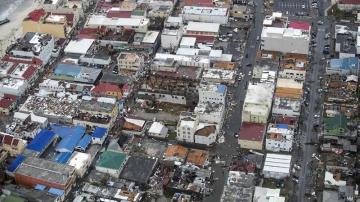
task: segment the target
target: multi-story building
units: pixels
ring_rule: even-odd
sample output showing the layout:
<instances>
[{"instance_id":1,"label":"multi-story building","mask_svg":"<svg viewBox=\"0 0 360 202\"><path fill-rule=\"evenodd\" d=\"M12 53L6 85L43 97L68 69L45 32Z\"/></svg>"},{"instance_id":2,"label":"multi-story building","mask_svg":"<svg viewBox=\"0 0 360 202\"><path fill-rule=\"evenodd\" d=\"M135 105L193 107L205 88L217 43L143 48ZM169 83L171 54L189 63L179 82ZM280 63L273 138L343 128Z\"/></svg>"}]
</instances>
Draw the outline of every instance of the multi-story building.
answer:
<instances>
[{"instance_id":1,"label":"multi-story building","mask_svg":"<svg viewBox=\"0 0 360 202\"><path fill-rule=\"evenodd\" d=\"M210 36L214 37L218 36L220 27L220 24L218 23L209 23L199 22L189 21L187 26L183 29L185 29L185 35L196 36Z\"/></svg>"},{"instance_id":2,"label":"multi-story building","mask_svg":"<svg viewBox=\"0 0 360 202\"><path fill-rule=\"evenodd\" d=\"M26 141L19 138L17 138L12 135L0 132L0 149L4 150L8 152L10 156L16 156L22 153L24 150L27 144L27 142Z\"/></svg>"},{"instance_id":3,"label":"multi-story building","mask_svg":"<svg viewBox=\"0 0 360 202\"><path fill-rule=\"evenodd\" d=\"M281 27L268 27L264 26L261 35L261 49L264 51L276 52L285 53L293 53L307 55L309 50L310 34L310 30L296 29L291 27L287 28ZM279 44L283 44L280 47Z\"/></svg>"},{"instance_id":4,"label":"multi-story building","mask_svg":"<svg viewBox=\"0 0 360 202\"><path fill-rule=\"evenodd\" d=\"M126 29L133 29L138 32L147 32L149 24L150 24L150 20L146 18L109 18L105 15L90 15L87 20L85 24L86 29L87 28L95 28L103 26L108 27L106 28L119 29L123 28Z\"/></svg>"},{"instance_id":5,"label":"multi-story building","mask_svg":"<svg viewBox=\"0 0 360 202\"><path fill-rule=\"evenodd\" d=\"M201 84L198 90L199 94L199 102L207 102L221 104L225 104L227 89L227 88L225 85L221 84Z\"/></svg>"},{"instance_id":6,"label":"multi-story building","mask_svg":"<svg viewBox=\"0 0 360 202\"><path fill-rule=\"evenodd\" d=\"M182 16L184 21L194 21L210 23L214 23L225 24L228 22L229 12L228 8L210 7L206 7L188 6L184 6L182 10L181 15Z\"/></svg>"},{"instance_id":7,"label":"multi-story building","mask_svg":"<svg viewBox=\"0 0 360 202\"><path fill-rule=\"evenodd\" d=\"M274 89L274 85L271 83L260 83L256 84L249 84L248 88L244 102L242 113L242 122L259 123L267 123L267 122L271 108L273 97Z\"/></svg>"},{"instance_id":8,"label":"multi-story building","mask_svg":"<svg viewBox=\"0 0 360 202\"><path fill-rule=\"evenodd\" d=\"M177 140L187 142L194 142L194 137L198 123L199 123L199 121L196 115L190 112L184 112L180 114L180 117L177 126Z\"/></svg>"},{"instance_id":9,"label":"multi-story building","mask_svg":"<svg viewBox=\"0 0 360 202\"><path fill-rule=\"evenodd\" d=\"M49 34L54 37L59 38L66 38L73 30L74 26L78 22L79 16L74 13L76 12L64 12L66 13L58 12L47 12L43 9L39 9L31 12L28 15L23 21L22 26L24 33L29 32L35 32Z\"/></svg>"},{"instance_id":10,"label":"multi-story building","mask_svg":"<svg viewBox=\"0 0 360 202\"><path fill-rule=\"evenodd\" d=\"M30 59L35 57L41 60L43 64L47 64L51 56L52 51L54 48L54 39L51 35L31 32L27 32L21 40L10 48L9 52L11 56L30 58Z\"/></svg>"},{"instance_id":11,"label":"multi-story building","mask_svg":"<svg viewBox=\"0 0 360 202\"><path fill-rule=\"evenodd\" d=\"M119 71L125 70L136 71L140 69L140 68L144 66L144 55L143 55L140 53L125 52L121 52L117 58L118 65Z\"/></svg>"},{"instance_id":12,"label":"multi-story building","mask_svg":"<svg viewBox=\"0 0 360 202\"><path fill-rule=\"evenodd\" d=\"M171 49L175 50L178 46L182 37L183 33L183 26L182 17L175 17L169 16L164 23L164 28L161 35L161 47L165 49Z\"/></svg>"},{"instance_id":13,"label":"multi-story building","mask_svg":"<svg viewBox=\"0 0 360 202\"><path fill-rule=\"evenodd\" d=\"M294 132L293 130L288 128L288 125L284 124L280 124L274 125L276 124L270 124L268 128L265 142L266 142L265 146L266 150L276 152L291 152L293 143L294 136Z\"/></svg>"}]
</instances>

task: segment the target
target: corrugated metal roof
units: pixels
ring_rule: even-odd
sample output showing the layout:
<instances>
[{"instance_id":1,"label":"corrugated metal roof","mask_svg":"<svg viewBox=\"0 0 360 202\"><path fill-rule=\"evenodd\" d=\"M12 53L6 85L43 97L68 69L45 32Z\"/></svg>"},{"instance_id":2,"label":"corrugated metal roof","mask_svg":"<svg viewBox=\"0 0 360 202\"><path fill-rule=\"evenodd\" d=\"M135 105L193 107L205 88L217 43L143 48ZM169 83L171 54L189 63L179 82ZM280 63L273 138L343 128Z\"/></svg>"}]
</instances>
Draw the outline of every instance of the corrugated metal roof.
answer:
<instances>
[{"instance_id":1,"label":"corrugated metal roof","mask_svg":"<svg viewBox=\"0 0 360 202\"><path fill-rule=\"evenodd\" d=\"M91 141L91 136L87 134L85 134L76 146L76 148L82 150L86 150L86 149L90 143Z\"/></svg>"},{"instance_id":2,"label":"corrugated metal roof","mask_svg":"<svg viewBox=\"0 0 360 202\"><path fill-rule=\"evenodd\" d=\"M72 152L63 152L59 153L55 158L55 161L58 163L63 164L67 163L70 158L72 154Z\"/></svg>"},{"instance_id":3,"label":"corrugated metal roof","mask_svg":"<svg viewBox=\"0 0 360 202\"><path fill-rule=\"evenodd\" d=\"M38 133L34 138L27 146L26 148L30 150L36 151L37 152L41 152L45 150L50 143L51 143L55 136L55 133L46 129L44 129Z\"/></svg>"},{"instance_id":4,"label":"corrugated metal roof","mask_svg":"<svg viewBox=\"0 0 360 202\"><path fill-rule=\"evenodd\" d=\"M92 137L98 138L102 138L107 132L107 129L105 128L100 127L96 127L96 128L92 134Z\"/></svg>"}]
</instances>

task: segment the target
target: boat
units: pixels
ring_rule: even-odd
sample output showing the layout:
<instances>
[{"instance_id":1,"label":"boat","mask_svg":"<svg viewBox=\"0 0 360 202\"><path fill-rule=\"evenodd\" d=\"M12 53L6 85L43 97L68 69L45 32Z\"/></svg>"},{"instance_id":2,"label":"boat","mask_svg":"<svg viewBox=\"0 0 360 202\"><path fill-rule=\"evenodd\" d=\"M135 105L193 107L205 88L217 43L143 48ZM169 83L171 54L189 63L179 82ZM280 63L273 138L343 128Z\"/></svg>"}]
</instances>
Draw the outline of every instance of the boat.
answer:
<instances>
[{"instance_id":1,"label":"boat","mask_svg":"<svg viewBox=\"0 0 360 202\"><path fill-rule=\"evenodd\" d=\"M10 22L10 20L6 18L7 19L0 20L0 25L2 25Z\"/></svg>"}]
</instances>

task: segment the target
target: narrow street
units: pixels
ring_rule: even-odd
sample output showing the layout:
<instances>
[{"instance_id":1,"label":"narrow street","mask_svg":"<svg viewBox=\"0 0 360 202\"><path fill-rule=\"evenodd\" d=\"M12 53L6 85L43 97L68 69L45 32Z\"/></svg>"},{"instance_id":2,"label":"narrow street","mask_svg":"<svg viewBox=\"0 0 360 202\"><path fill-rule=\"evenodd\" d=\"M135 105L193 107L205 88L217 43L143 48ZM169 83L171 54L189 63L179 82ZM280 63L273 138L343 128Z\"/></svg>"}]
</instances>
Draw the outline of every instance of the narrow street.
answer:
<instances>
[{"instance_id":1,"label":"narrow street","mask_svg":"<svg viewBox=\"0 0 360 202\"><path fill-rule=\"evenodd\" d=\"M225 123L223 127L224 132L225 142L216 146L215 151L221 158L221 160L226 162L226 165L229 165L231 161L233 155L236 155L239 147L237 138L233 137L235 132L239 132L241 124L241 112L242 106L245 96L247 83L251 80L251 76L249 74L249 70L251 73L255 63L256 58L256 54L259 48L260 42L261 41L257 41L257 36L260 36L262 28L262 23L264 18L263 9L263 1L259 0L255 0L256 6L255 5L254 21L249 32L247 42L245 48L244 55L248 54L248 57L243 57L242 63L242 68L239 68L238 71L244 73L244 78L240 81L236 87L228 87L228 93L233 93L233 100L237 103L231 111L228 111L228 116ZM220 179L215 182L212 187L213 191L212 194L204 198L203 201L210 202L219 202L221 197L224 186L227 180L228 170L220 165L214 165L213 168L214 174L213 179ZM247 64L251 64L251 66L247 66Z\"/></svg>"}]
</instances>

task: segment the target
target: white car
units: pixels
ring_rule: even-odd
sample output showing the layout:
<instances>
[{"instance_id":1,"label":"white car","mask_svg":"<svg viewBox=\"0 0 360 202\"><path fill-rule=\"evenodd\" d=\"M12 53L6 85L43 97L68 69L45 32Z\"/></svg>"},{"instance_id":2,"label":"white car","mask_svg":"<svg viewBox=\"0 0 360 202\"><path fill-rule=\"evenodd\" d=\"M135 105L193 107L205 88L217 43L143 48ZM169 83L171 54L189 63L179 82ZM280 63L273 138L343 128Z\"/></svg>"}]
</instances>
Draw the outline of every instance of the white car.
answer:
<instances>
[{"instance_id":1,"label":"white car","mask_svg":"<svg viewBox=\"0 0 360 202\"><path fill-rule=\"evenodd\" d=\"M250 77L252 74L252 72L250 70L248 74Z\"/></svg>"},{"instance_id":2,"label":"white car","mask_svg":"<svg viewBox=\"0 0 360 202\"><path fill-rule=\"evenodd\" d=\"M306 7L304 3L301 7L303 8L301 9L306 9L304 8Z\"/></svg>"},{"instance_id":3,"label":"white car","mask_svg":"<svg viewBox=\"0 0 360 202\"><path fill-rule=\"evenodd\" d=\"M319 118L321 116L319 114L315 114L314 117L315 118Z\"/></svg>"}]
</instances>

